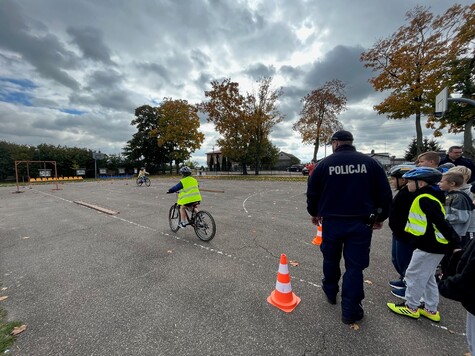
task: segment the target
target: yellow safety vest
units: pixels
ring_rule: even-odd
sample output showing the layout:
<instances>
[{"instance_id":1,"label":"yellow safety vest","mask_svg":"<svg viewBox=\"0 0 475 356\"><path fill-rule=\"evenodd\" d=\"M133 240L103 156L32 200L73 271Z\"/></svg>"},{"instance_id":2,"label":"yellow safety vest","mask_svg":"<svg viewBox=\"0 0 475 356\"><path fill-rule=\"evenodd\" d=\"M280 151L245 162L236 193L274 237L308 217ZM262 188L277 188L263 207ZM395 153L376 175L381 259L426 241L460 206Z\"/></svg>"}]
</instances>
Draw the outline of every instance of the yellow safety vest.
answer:
<instances>
[{"instance_id":1,"label":"yellow safety vest","mask_svg":"<svg viewBox=\"0 0 475 356\"><path fill-rule=\"evenodd\" d=\"M178 195L178 199L177 203L180 205L184 205L202 200L200 192L198 188L198 183L196 179L190 176L180 179L180 181L184 187L179 191Z\"/></svg>"},{"instance_id":2,"label":"yellow safety vest","mask_svg":"<svg viewBox=\"0 0 475 356\"><path fill-rule=\"evenodd\" d=\"M419 200L424 197L429 198L439 203L441 210L445 217L445 210L442 204L438 199L433 196L429 194L422 194L415 198L415 199L411 205L409 212L408 220L405 227L405 231L416 236L421 236L425 234L427 227L427 218L425 214L420 207ZM448 242L442 234L436 227L434 224L432 224L434 231L436 239L439 243L444 244L448 244Z\"/></svg>"}]
</instances>

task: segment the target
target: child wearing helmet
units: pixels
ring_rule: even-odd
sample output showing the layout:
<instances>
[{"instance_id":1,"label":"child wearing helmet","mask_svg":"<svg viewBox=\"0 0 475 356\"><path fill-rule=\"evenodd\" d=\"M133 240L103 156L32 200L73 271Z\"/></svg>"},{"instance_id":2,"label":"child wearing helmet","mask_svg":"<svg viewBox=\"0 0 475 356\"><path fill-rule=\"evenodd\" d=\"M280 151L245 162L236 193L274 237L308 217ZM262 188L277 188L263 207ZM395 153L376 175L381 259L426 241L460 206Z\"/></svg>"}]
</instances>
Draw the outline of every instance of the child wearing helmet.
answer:
<instances>
[{"instance_id":1,"label":"child wearing helmet","mask_svg":"<svg viewBox=\"0 0 475 356\"><path fill-rule=\"evenodd\" d=\"M437 267L446 253L450 251L455 251L459 249L459 238L457 234L445 218L445 210L443 205L434 193L434 189L430 186L437 184L441 180L442 174L438 169L426 167L417 167L404 174L403 178L407 179L407 189L416 195L411 205L404 231L411 235L411 244L415 248L404 278L406 285L405 296L392 293L398 297L406 300L402 304L387 303L387 307L393 312L405 316L418 319L421 315L435 322L440 322L440 314L438 310L439 294L435 275ZM424 307L420 306L420 299L424 298Z\"/></svg>"},{"instance_id":2,"label":"child wearing helmet","mask_svg":"<svg viewBox=\"0 0 475 356\"><path fill-rule=\"evenodd\" d=\"M185 209L191 206L195 206L195 210L198 210L196 205L199 204L202 198L199 189L197 180L191 176L192 172L188 166L185 166L180 169L183 178L174 186L167 191L167 193L171 193L178 192L178 198L177 203L180 207L180 217L181 217L179 225L182 229L186 227L186 213Z\"/></svg>"},{"instance_id":3,"label":"child wearing helmet","mask_svg":"<svg viewBox=\"0 0 475 356\"><path fill-rule=\"evenodd\" d=\"M410 235L404 231L408 216L410 207L414 198L414 193L409 192L407 188L407 181L402 175L416 167L413 165L398 165L391 168L389 172L390 182L396 193L394 197L390 208L388 224L392 232L392 248L391 253L393 266L394 266L400 277L396 280L389 281L389 284L393 289L400 290L404 296L406 286L403 280L407 268L410 262L413 252L413 248L410 242Z\"/></svg>"},{"instance_id":4,"label":"child wearing helmet","mask_svg":"<svg viewBox=\"0 0 475 356\"><path fill-rule=\"evenodd\" d=\"M141 167L141 168L138 174L138 178L142 180L143 180L143 178L147 175L149 175L149 172L146 171L145 167Z\"/></svg>"}]
</instances>

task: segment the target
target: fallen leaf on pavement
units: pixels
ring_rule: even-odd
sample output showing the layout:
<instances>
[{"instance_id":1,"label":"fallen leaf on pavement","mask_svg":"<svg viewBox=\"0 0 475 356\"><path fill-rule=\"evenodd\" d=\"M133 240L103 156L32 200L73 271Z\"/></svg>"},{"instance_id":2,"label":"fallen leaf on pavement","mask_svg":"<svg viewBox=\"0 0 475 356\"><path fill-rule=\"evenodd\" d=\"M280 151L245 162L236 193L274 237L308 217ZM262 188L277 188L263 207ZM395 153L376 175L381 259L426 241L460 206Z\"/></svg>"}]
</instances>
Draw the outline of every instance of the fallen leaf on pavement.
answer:
<instances>
[{"instance_id":1,"label":"fallen leaf on pavement","mask_svg":"<svg viewBox=\"0 0 475 356\"><path fill-rule=\"evenodd\" d=\"M27 239L31 238L28 236L24 236L26 237L21 237L21 239Z\"/></svg>"},{"instance_id":2,"label":"fallen leaf on pavement","mask_svg":"<svg viewBox=\"0 0 475 356\"><path fill-rule=\"evenodd\" d=\"M369 285L372 285L373 283L373 282L369 280L365 280L364 282Z\"/></svg>"},{"instance_id":3,"label":"fallen leaf on pavement","mask_svg":"<svg viewBox=\"0 0 475 356\"><path fill-rule=\"evenodd\" d=\"M350 328L354 330L359 330L359 328L360 328L358 324L354 323L350 325Z\"/></svg>"},{"instance_id":4,"label":"fallen leaf on pavement","mask_svg":"<svg viewBox=\"0 0 475 356\"><path fill-rule=\"evenodd\" d=\"M26 325L24 324L18 327L14 327L14 328L10 334L14 336L15 336L21 333L26 330Z\"/></svg>"},{"instance_id":5,"label":"fallen leaf on pavement","mask_svg":"<svg viewBox=\"0 0 475 356\"><path fill-rule=\"evenodd\" d=\"M289 264L294 267L299 266L299 263L296 261L289 261Z\"/></svg>"},{"instance_id":6,"label":"fallen leaf on pavement","mask_svg":"<svg viewBox=\"0 0 475 356\"><path fill-rule=\"evenodd\" d=\"M9 297L7 296L1 296L0 298L0 302L5 300Z\"/></svg>"},{"instance_id":7,"label":"fallen leaf on pavement","mask_svg":"<svg viewBox=\"0 0 475 356\"><path fill-rule=\"evenodd\" d=\"M168 250L167 253L170 254L172 253L172 250Z\"/></svg>"}]
</instances>

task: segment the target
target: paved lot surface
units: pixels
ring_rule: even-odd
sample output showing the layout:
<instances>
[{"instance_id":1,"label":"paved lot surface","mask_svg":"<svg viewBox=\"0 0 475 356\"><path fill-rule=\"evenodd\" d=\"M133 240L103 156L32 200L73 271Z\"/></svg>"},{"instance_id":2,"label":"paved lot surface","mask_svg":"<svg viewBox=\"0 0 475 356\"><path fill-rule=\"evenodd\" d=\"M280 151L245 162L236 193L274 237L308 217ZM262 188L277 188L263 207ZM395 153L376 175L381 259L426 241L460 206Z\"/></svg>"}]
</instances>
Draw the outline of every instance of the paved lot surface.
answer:
<instances>
[{"instance_id":1,"label":"paved lot surface","mask_svg":"<svg viewBox=\"0 0 475 356\"><path fill-rule=\"evenodd\" d=\"M321 252L311 242L317 232L306 213L305 182L249 182L201 179L200 188L224 190L224 194L203 192L202 209L211 211L217 223L218 234L210 243L201 243L190 228L173 233L168 228L167 212L176 198L164 193L176 180L152 178L152 187L137 187L133 181L80 182L61 185L59 191L52 185L21 187L21 193L15 193L15 187L0 187L0 281L5 289L0 294L9 296L2 304L8 311L10 320L21 320L28 328L20 335L10 354L15 355L419 355L462 355L468 351L464 337L466 312L459 304L442 298L440 306L442 321L438 325L426 319L413 320L392 314L385 305L388 301L399 302L390 293L387 281L395 277L390 258L390 233L387 228L374 234L370 265L365 274L365 317L356 331L341 322L340 305L332 306L326 302L321 289ZM266 299L275 288L279 259L282 252L288 256L290 273L293 290L302 300L293 313L285 313L267 303ZM74 203L78 200L118 211L118 215L108 215Z\"/></svg>"}]
</instances>

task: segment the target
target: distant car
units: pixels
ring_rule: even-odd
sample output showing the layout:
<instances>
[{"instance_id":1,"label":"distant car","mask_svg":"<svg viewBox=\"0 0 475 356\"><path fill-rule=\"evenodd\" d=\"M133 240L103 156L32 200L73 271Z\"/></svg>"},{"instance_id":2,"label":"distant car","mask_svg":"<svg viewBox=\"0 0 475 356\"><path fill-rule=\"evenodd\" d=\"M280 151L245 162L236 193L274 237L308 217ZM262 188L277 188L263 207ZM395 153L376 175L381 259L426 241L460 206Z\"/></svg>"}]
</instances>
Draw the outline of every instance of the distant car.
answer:
<instances>
[{"instance_id":1,"label":"distant car","mask_svg":"<svg viewBox=\"0 0 475 356\"><path fill-rule=\"evenodd\" d=\"M308 176L309 174L309 169L306 167L305 166L302 170L302 174L305 176Z\"/></svg>"},{"instance_id":2,"label":"distant car","mask_svg":"<svg viewBox=\"0 0 475 356\"><path fill-rule=\"evenodd\" d=\"M293 165L287 169L289 173L290 172L302 172L302 170L306 167L303 165Z\"/></svg>"}]
</instances>

